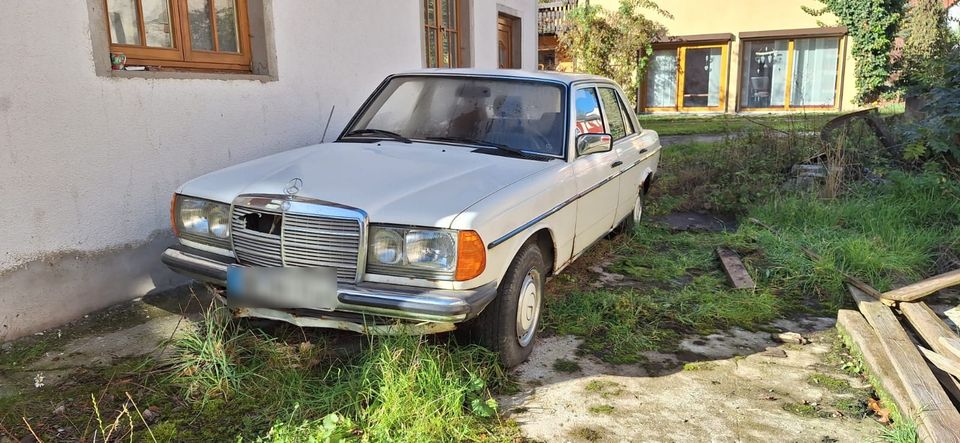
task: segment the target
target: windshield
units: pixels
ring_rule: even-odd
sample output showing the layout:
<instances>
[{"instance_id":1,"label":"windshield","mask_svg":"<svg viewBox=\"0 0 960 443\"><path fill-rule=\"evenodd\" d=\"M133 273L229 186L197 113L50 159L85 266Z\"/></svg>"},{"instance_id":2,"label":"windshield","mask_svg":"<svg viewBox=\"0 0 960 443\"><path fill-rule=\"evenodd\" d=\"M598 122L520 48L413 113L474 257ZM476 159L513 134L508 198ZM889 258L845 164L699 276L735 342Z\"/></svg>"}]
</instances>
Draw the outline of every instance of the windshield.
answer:
<instances>
[{"instance_id":1,"label":"windshield","mask_svg":"<svg viewBox=\"0 0 960 443\"><path fill-rule=\"evenodd\" d=\"M344 132L345 137L375 137L498 146L510 150L560 156L564 155L563 87L552 83L520 80L460 77L407 76L392 79L351 127ZM393 137L385 137L386 133L392 133Z\"/></svg>"}]
</instances>

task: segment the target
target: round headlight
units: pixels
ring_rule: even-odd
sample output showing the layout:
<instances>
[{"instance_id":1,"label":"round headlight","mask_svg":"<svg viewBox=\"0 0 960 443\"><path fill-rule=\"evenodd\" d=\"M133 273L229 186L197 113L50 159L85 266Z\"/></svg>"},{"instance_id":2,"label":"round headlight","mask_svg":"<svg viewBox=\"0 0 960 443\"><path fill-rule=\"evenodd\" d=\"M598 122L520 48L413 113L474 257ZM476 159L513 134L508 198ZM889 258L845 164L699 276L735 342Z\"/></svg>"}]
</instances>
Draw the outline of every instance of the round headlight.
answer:
<instances>
[{"instance_id":1,"label":"round headlight","mask_svg":"<svg viewBox=\"0 0 960 443\"><path fill-rule=\"evenodd\" d=\"M402 257L403 243L403 238L395 231L387 229L378 229L373 236L372 249L372 255L377 261L383 264L398 264Z\"/></svg>"},{"instance_id":2,"label":"round headlight","mask_svg":"<svg viewBox=\"0 0 960 443\"><path fill-rule=\"evenodd\" d=\"M207 221L210 234L217 238L226 239L229 235L229 210L227 206L216 204L209 204L207 207Z\"/></svg>"}]
</instances>

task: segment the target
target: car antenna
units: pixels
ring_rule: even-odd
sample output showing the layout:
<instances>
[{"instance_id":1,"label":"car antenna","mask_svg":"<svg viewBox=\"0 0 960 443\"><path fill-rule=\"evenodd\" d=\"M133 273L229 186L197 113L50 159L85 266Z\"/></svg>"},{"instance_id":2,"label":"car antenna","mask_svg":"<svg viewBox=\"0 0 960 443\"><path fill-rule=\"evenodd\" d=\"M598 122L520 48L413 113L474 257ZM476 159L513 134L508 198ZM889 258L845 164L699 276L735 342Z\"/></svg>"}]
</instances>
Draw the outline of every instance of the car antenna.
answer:
<instances>
[{"instance_id":1,"label":"car antenna","mask_svg":"<svg viewBox=\"0 0 960 443\"><path fill-rule=\"evenodd\" d=\"M325 137L331 121L333 113L334 113L335 105L332 105L331 110L328 116L328 119L323 132L321 139L321 143L324 143Z\"/></svg>"}]
</instances>

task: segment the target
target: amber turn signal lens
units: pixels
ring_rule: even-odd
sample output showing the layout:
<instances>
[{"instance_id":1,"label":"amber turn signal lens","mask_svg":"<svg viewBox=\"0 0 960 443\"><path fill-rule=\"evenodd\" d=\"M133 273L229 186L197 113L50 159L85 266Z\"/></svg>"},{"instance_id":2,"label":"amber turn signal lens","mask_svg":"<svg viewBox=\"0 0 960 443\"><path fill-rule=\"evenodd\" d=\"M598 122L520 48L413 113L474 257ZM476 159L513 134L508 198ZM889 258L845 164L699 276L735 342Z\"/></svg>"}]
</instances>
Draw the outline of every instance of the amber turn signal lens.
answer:
<instances>
[{"instance_id":1,"label":"amber turn signal lens","mask_svg":"<svg viewBox=\"0 0 960 443\"><path fill-rule=\"evenodd\" d=\"M480 275L485 270L486 252L483 242L478 233L474 231L460 231L458 242L457 265L455 275L456 281L464 281L472 279Z\"/></svg>"},{"instance_id":2,"label":"amber turn signal lens","mask_svg":"<svg viewBox=\"0 0 960 443\"><path fill-rule=\"evenodd\" d=\"M179 236L178 228L176 221L176 201L177 195L175 192L172 196L170 204L170 219L172 230L175 236Z\"/></svg>"}]
</instances>

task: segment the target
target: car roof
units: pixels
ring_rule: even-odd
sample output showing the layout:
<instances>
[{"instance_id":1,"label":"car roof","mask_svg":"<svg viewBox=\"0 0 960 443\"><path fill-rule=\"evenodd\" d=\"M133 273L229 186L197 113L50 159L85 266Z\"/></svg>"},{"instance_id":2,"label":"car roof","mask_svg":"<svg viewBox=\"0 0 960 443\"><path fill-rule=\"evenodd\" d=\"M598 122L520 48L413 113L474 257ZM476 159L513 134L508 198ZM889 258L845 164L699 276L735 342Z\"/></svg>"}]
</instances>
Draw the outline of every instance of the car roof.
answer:
<instances>
[{"instance_id":1,"label":"car roof","mask_svg":"<svg viewBox=\"0 0 960 443\"><path fill-rule=\"evenodd\" d=\"M604 77L589 74L557 72L553 71L533 71L514 69L484 69L459 68L455 69L424 69L400 72L393 75L434 75L484 77L499 78L511 78L533 80L543 80L571 84L577 82L586 81L609 82L613 83L613 81Z\"/></svg>"}]
</instances>

